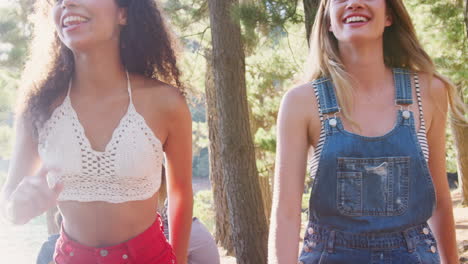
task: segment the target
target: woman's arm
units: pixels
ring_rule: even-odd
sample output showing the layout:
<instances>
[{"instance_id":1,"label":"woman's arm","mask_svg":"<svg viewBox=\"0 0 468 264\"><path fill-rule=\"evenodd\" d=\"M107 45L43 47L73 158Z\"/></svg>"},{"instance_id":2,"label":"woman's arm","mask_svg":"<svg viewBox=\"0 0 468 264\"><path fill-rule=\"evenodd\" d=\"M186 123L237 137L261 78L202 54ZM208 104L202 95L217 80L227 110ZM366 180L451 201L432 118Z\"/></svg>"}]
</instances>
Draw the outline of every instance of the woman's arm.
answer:
<instances>
[{"instance_id":1,"label":"woman's arm","mask_svg":"<svg viewBox=\"0 0 468 264\"><path fill-rule=\"evenodd\" d=\"M22 117L18 117L16 124L16 135L13 153L9 168L7 180L2 189L0 200L0 208L3 217L15 224L24 224L33 218L41 214L51 207L55 205L58 196L62 188L58 183L53 189L49 188L46 178L48 171L44 166L38 170L41 162L37 150L37 143L32 133L32 128L29 122Z\"/></svg>"},{"instance_id":2,"label":"woman's arm","mask_svg":"<svg viewBox=\"0 0 468 264\"><path fill-rule=\"evenodd\" d=\"M429 222L438 243L438 248L441 259L444 264L458 263L458 255L455 234L455 229L451 197L447 179L445 153L446 155L445 141L445 137L447 117L447 110L448 106L447 93L443 83L439 79L433 78L430 87L428 98L428 102L430 102L431 116L431 123L427 133L428 144L430 153L429 158L429 166L436 192L437 203L435 211Z\"/></svg>"},{"instance_id":3,"label":"woman's arm","mask_svg":"<svg viewBox=\"0 0 468 264\"><path fill-rule=\"evenodd\" d=\"M193 203L192 178L192 126L190 112L184 98L178 94L177 100L175 100L173 109L170 120L168 136L165 145L167 179L168 201L168 211L170 238L178 263L183 264L187 263L188 246L191 228Z\"/></svg>"},{"instance_id":4,"label":"woman's arm","mask_svg":"<svg viewBox=\"0 0 468 264\"><path fill-rule=\"evenodd\" d=\"M310 113L309 109L313 109L312 101L314 97L313 93L307 92L305 87L299 87L288 92L283 98L279 112L277 124L277 144L273 199L269 236L268 255L268 264L286 264L297 263L299 247L299 234L301 223L301 202L304 186L304 180L306 172L307 152L309 147L308 132L308 126Z\"/></svg>"}]
</instances>

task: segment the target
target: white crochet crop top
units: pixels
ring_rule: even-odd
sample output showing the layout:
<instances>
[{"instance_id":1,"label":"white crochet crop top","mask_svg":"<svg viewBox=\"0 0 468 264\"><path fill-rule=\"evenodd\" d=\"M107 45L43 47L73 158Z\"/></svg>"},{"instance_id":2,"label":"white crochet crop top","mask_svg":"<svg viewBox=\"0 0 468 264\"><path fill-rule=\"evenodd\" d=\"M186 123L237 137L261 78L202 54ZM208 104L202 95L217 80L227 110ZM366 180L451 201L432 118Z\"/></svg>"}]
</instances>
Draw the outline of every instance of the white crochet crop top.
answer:
<instances>
[{"instance_id":1,"label":"white crochet crop top","mask_svg":"<svg viewBox=\"0 0 468 264\"><path fill-rule=\"evenodd\" d=\"M95 201L103 201L113 203L120 203L128 201L149 199L160 188L163 156L162 144L150 129L142 116L136 111L132 99L131 85L127 72L127 84L130 101L127 111L114 131L111 139L103 152L97 151L92 148L70 100L70 87L64 101L55 110L39 131L38 149L40 157L44 165L51 168L58 168L61 173L49 173L47 178L50 187L57 182L64 183L64 188L59 197L59 201L71 200L84 202Z\"/></svg>"}]
</instances>

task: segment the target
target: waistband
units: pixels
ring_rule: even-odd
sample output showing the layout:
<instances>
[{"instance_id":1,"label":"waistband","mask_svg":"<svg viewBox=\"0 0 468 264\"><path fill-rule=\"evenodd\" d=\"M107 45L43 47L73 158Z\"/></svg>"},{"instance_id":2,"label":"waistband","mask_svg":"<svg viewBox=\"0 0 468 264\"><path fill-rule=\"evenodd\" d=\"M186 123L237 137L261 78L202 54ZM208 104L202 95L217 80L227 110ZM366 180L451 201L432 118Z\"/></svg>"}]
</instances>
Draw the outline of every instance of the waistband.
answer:
<instances>
[{"instance_id":1,"label":"waistband","mask_svg":"<svg viewBox=\"0 0 468 264\"><path fill-rule=\"evenodd\" d=\"M389 232L359 233L344 232L328 227L309 222L306 232L306 236L305 240L309 242L325 242L328 251L333 253L333 247L338 246L360 249L389 249L402 247L407 247L410 252L414 251L418 241L434 238L430 229L427 223L417 225L401 230Z\"/></svg>"},{"instance_id":2,"label":"waistband","mask_svg":"<svg viewBox=\"0 0 468 264\"><path fill-rule=\"evenodd\" d=\"M100 254L106 254L105 252L109 253L115 251L119 251L119 252L123 250L132 251L132 249L139 248L143 245L150 243L154 243L155 239L155 236L159 237L160 235L161 240L165 239L163 231L163 227L161 218L158 214L158 216L152 225L144 231L136 236L124 242L115 245L103 247L93 247L84 245L72 239L65 231L62 224L60 235L60 240L70 248L71 247L75 251L80 251L89 253Z\"/></svg>"}]
</instances>

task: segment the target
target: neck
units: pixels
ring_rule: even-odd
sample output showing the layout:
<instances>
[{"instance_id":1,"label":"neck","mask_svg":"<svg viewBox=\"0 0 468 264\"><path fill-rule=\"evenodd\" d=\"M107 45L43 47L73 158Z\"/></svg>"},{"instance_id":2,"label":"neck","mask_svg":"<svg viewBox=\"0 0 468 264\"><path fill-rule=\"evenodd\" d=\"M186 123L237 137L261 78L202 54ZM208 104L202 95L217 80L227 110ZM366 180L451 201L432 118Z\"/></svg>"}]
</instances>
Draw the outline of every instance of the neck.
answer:
<instances>
[{"instance_id":1,"label":"neck","mask_svg":"<svg viewBox=\"0 0 468 264\"><path fill-rule=\"evenodd\" d=\"M103 48L97 48L83 52L74 52L75 71L73 77L73 90L81 95L86 96L99 97L114 94L119 90L120 91L127 88L127 80L124 66L122 65L118 47L110 47L107 46Z\"/></svg>"},{"instance_id":2,"label":"neck","mask_svg":"<svg viewBox=\"0 0 468 264\"><path fill-rule=\"evenodd\" d=\"M381 87L383 82L388 80L389 73L390 69L387 68L384 62L383 49L383 42L382 40L369 43L339 43L340 57L346 69L356 84L356 89L369 91Z\"/></svg>"}]
</instances>

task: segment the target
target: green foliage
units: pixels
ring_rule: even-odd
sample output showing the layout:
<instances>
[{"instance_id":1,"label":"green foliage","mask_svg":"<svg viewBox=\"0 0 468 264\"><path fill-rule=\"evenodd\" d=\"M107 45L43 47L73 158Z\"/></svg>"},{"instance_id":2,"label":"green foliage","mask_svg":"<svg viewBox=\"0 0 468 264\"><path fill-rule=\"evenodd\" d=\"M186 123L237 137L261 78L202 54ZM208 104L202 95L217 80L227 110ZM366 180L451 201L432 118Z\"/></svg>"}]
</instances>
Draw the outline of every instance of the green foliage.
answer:
<instances>
[{"instance_id":1,"label":"green foliage","mask_svg":"<svg viewBox=\"0 0 468 264\"><path fill-rule=\"evenodd\" d=\"M208 129L206 119L205 106L203 103L199 103L196 98L191 98L192 105L191 109L192 119L192 141L193 165L192 169L193 173L193 177L209 177L209 166L208 145L209 141L208 134Z\"/></svg>"},{"instance_id":2,"label":"green foliage","mask_svg":"<svg viewBox=\"0 0 468 264\"><path fill-rule=\"evenodd\" d=\"M274 28L283 26L288 23L303 23L303 17L297 12L298 8L298 1L282 0L262 0L260 1L246 1L233 10L234 17L239 19L243 22L245 26L254 28L258 26L264 29L263 33L267 33Z\"/></svg>"},{"instance_id":3,"label":"green foliage","mask_svg":"<svg viewBox=\"0 0 468 264\"><path fill-rule=\"evenodd\" d=\"M207 147L208 145L208 132L207 123L205 122L192 122L192 137L194 142L193 143L193 153L194 155L198 155L202 149Z\"/></svg>"},{"instance_id":4,"label":"green foliage","mask_svg":"<svg viewBox=\"0 0 468 264\"><path fill-rule=\"evenodd\" d=\"M270 131L266 131L262 128L258 129L255 135L255 142L257 146L263 150L271 152L274 152L276 149L276 140L274 136L276 127L272 127Z\"/></svg>"},{"instance_id":5,"label":"green foliage","mask_svg":"<svg viewBox=\"0 0 468 264\"><path fill-rule=\"evenodd\" d=\"M28 24L22 23L20 18L23 13L19 8L12 6L8 6L0 9L0 125L5 124L11 125L13 103L15 99L16 90L19 84L20 72L26 56L26 51L29 44L27 30ZM7 146L0 145L0 148L5 148Z\"/></svg>"},{"instance_id":6,"label":"green foliage","mask_svg":"<svg viewBox=\"0 0 468 264\"><path fill-rule=\"evenodd\" d=\"M457 0L409 0L404 2L406 3L416 28L419 38L425 49L433 59L439 72L448 77L451 81L455 83L466 100L468 97L468 55L468 39L466 33L466 27L464 23L463 5L463 1ZM455 148L451 134L450 126L447 126L447 169L452 172L456 171L456 159Z\"/></svg>"},{"instance_id":7,"label":"green foliage","mask_svg":"<svg viewBox=\"0 0 468 264\"><path fill-rule=\"evenodd\" d=\"M447 150L446 154L447 166L447 171L450 172L457 172L457 158L455 150L455 144L453 135L452 130L449 126L446 131L446 148Z\"/></svg>"},{"instance_id":8,"label":"green foliage","mask_svg":"<svg viewBox=\"0 0 468 264\"><path fill-rule=\"evenodd\" d=\"M464 22L463 5L463 1L441 0L408 0L407 5L415 25L419 37L425 49L434 60L440 72L448 77L467 95L468 81L468 50L468 41Z\"/></svg>"},{"instance_id":9,"label":"green foliage","mask_svg":"<svg viewBox=\"0 0 468 264\"><path fill-rule=\"evenodd\" d=\"M12 126L13 124L13 114L12 109L16 90L15 90L18 81L6 71L0 71L0 161L9 159L12 151L14 134Z\"/></svg>"},{"instance_id":10,"label":"green foliage","mask_svg":"<svg viewBox=\"0 0 468 264\"><path fill-rule=\"evenodd\" d=\"M250 56L246 58L246 75L248 100L251 111L251 117L252 131L255 137L256 154L257 158L257 167L261 176L265 176L270 177L273 173L275 159L276 143L276 120L281 99L286 90L295 85L295 81L300 73L305 58L304 54L307 54L307 42L305 38L305 28L301 25L290 23L286 23L282 29L283 35L278 35L274 38L266 37L261 37L257 46Z\"/></svg>"},{"instance_id":11,"label":"green foliage","mask_svg":"<svg viewBox=\"0 0 468 264\"><path fill-rule=\"evenodd\" d=\"M193 177L209 177L209 167L208 144L209 143L207 122L204 120L202 120L198 122L192 122L192 142L193 164L192 169L193 173ZM193 119L196 119L196 111L192 111Z\"/></svg>"},{"instance_id":12,"label":"green foliage","mask_svg":"<svg viewBox=\"0 0 468 264\"><path fill-rule=\"evenodd\" d=\"M6 172L2 171L0 171L0 189L1 189L6 180L7 174Z\"/></svg>"},{"instance_id":13,"label":"green foliage","mask_svg":"<svg viewBox=\"0 0 468 264\"><path fill-rule=\"evenodd\" d=\"M193 173L193 177L205 177L205 178L209 177L209 161L208 148L206 147L202 149L201 150L198 155L194 155L193 162L193 167L192 169Z\"/></svg>"},{"instance_id":14,"label":"green foliage","mask_svg":"<svg viewBox=\"0 0 468 264\"><path fill-rule=\"evenodd\" d=\"M10 158L12 149L13 147L13 139L14 135L13 130L10 126L4 125L0 125L0 159L4 159L5 160Z\"/></svg>"},{"instance_id":15,"label":"green foliage","mask_svg":"<svg viewBox=\"0 0 468 264\"><path fill-rule=\"evenodd\" d=\"M182 80L185 85L189 95L187 97L190 107L193 123L192 122L193 174L194 177L207 177L209 174L209 161L207 153L208 139L208 130L206 120L205 100L204 91L206 66L205 51L211 49L211 39L209 27L209 23L208 2L200 0L167 0L162 2L162 7L168 16L170 24L176 28L178 41L182 44L178 63L182 73Z\"/></svg>"},{"instance_id":16,"label":"green foliage","mask_svg":"<svg viewBox=\"0 0 468 264\"><path fill-rule=\"evenodd\" d=\"M276 117L282 95L286 89L292 86L296 74L300 71L307 49L307 42L304 36L303 16L298 5L298 1L282 1L264 0L260 1L241 1L242 4L232 10L233 19L240 19L242 23L243 39L246 52L246 74L248 101L251 112L250 116L252 133L255 138L257 165L261 176L271 176L273 172L276 145L275 130ZM179 33L179 38L184 45L181 67L186 83L190 85L189 89L201 102L205 99L203 95L206 66L205 52L211 49L209 26L209 18L207 10L206 1L198 0L166 0L163 5L165 10L170 16L172 25L176 26ZM194 176L208 169L208 157L204 158L202 154L208 142L206 123L201 104L196 103L192 107L194 143Z\"/></svg>"},{"instance_id":17,"label":"green foliage","mask_svg":"<svg viewBox=\"0 0 468 264\"><path fill-rule=\"evenodd\" d=\"M12 126L13 124L13 104L15 100L17 90L19 83L20 73L25 61L29 44L29 38L31 25L27 21L27 14L31 9L30 0L22 0L0 8L0 160L8 160L11 156L14 134ZM4 179L6 174L0 174L0 184Z\"/></svg>"},{"instance_id":18,"label":"green foliage","mask_svg":"<svg viewBox=\"0 0 468 264\"><path fill-rule=\"evenodd\" d=\"M298 11L298 1L282 0L262 0L260 1L241 1L240 5L233 8L232 15L234 19L240 19L243 27L243 43L247 54L252 54L253 50L257 47L262 36L275 39L284 37L286 30L285 28L287 24L302 24L304 20L300 13Z\"/></svg>"},{"instance_id":19,"label":"green foliage","mask_svg":"<svg viewBox=\"0 0 468 264\"><path fill-rule=\"evenodd\" d=\"M193 216L199 218L202 223L206 226L210 233L213 233L215 229L215 212L212 192L209 189L204 191L200 191L195 195L194 200Z\"/></svg>"},{"instance_id":20,"label":"green foliage","mask_svg":"<svg viewBox=\"0 0 468 264\"><path fill-rule=\"evenodd\" d=\"M190 28L193 28L196 23L206 21L209 15L208 5L208 1L196 0L166 0L163 4L163 8L166 13L170 15L172 24L176 25L183 32L190 31Z\"/></svg>"},{"instance_id":21,"label":"green foliage","mask_svg":"<svg viewBox=\"0 0 468 264\"><path fill-rule=\"evenodd\" d=\"M193 88L198 89L203 87L203 85L196 85L191 81L193 81L192 77L200 77L204 76L204 67L196 67L196 64L204 62L203 54L206 49L211 47L211 37L209 27L208 1L200 0L166 0L162 2L162 7L168 15L171 25L177 28L176 30L178 39L184 46L183 52L184 56L181 56L183 62L182 68L187 70L184 73L186 82Z\"/></svg>"},{"instance_id":22,"label":"green foliage","mask_svg":"<svg viewBox=\"0 0 468 264\"><path fill-rule=\"evenodd\" d=\"M193 97L191 98L189 98L189 99L191 103L190 112L191 110L192 120L195 122L206 122L206 111L204 102L203 98L199 98Z\"/></svg>"},{"instance_id":23,"label":"green foliage","mask_svg":"<svg viewBox=\"0 0 468 264\"><path fill-rule=\"evenodd\" d=\"M0 124L7 122L11 124L12 110L15 99L16 88L18 84L18 78L20 77L9 72L0 70Z\"/></svg>"},{"instance_id":24,"label":"green foliage","mask_svg":"<svg viewBox=\"0 0 468 264\"><path fill-rule=\"evenodd\" d=\"M308 212L310 195L311 193L309 189L307 192L306 192L302 195L301 208L301 216L302 222L308 222Z\"/></svg>"},{"instance_id":25,"label":"green foliage","mask_svg":"<svg viewBox=\"0 0 468 264\"><path fill-rule=\"evenodd\" d=\"M309 189L309 191L308 191L302 195L301 207L302 211L303 211L307 210L309 206L310 194L311 194Z\"/></svg>"},{"instance_id":26,"label":"green foliage","mask_svg":"<svg viewBox=\"0 0 468 264\"><path fill-rule=\"evenodd\" d=\"M32 25L28 22L27 17L32 7L32 0L21 0L6 7L0 8L0 66L13 70L21 69L25 61L25 59L29 45L29 40Z\"/></svg>"}]
</instances>

